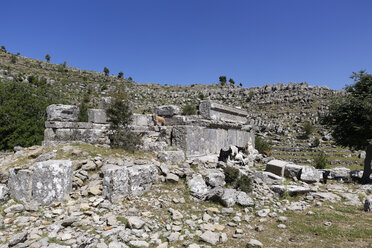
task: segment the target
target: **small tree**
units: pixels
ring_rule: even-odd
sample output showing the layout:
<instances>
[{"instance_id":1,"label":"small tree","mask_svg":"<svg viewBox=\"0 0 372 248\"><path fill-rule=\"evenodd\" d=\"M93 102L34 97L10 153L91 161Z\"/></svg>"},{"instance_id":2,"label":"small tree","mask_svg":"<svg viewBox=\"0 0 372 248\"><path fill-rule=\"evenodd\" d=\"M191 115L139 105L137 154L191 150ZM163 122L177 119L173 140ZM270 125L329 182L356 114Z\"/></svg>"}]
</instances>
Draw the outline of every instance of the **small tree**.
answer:
<instances>
[{"instance_id":1,"label":"small tree","mask_svg":"<svg viewBox=\"0 0 372 248\"><path fill-rule=\"evenodd\" d=\"M323 124L327 125L332 131L332 136L337 144L357 150L366 150L366 157L364 161L364 172L360 183L367 183L370 181L372 154L372 75L362 70L358 73L354 73L351 77L354 81L354 84L344 87L348 95L335 98L330 106L329 111L322 119Z\"/></svg>"},{"instance_id":2,"label":"small tree","mask_svg":"<svg viewBox=\"0 0 372 248\"><path fill-rule=\"evenodd\" d=\"M133 78L132 77L128 77L129 82L130 81L133 81Z\"/></svg>"},{"instance_id":3,"label":"small tree","mask_svg":"<svg viewBox=\"0 0 372 248\"><path fill-rule=\"evenodd\" d=\"M119 90L114 96L110 105L107 111L107 115L110 120L110 137L111 146L115 148L122 148L133 153L142 142L140 136L134 133L129 129L129 125L132 120L132 112L126 94Z\"/></svg>"},{"instance_id":4,"label":"small tree","mask_svg":"<svg viewBox=\"0 0 372 248\"><path fill-rule=\"evenodd\" d=\"M109 75L109 69L106 67L105 66L103 71L106 77L107 76Z\"/></svg>"},{"instance_id":5,"label":"small tree","mask_svg":"<svg viewBox=\"0 0 372 248\"><path fill-rule=\"evenodd\" d=\"M242 87L244 85L241 83L239 83L239 86Z\"/></svg>"},{"instance_id":6,"label":"small tree","mask_svg":"<svg viewBox=\"0 0 372 248\"><path fill-rule=\"evenodd\" d=\"M315 168L320 169L325 169L328 164L328 162L326 154L323 152L319 152L314 158Z\"/></svg>"},{"instance_id":7,"label":"small tree","mask_svg":"<svg viewBox=\"0 0 372 248\"><path fill-rule=\"evenodd\" d=\"M49 62L50 62L51 57L49 56L51 55L47 54L45 56L46 61Z\"/></svg>"},{"instance_id":8,"label":"small tree","mask_svg":"<svg viewBox=\"0 0 372 248\"><path fill-rule=\"evenodd\" d=\"M123 72L119 72L118 74L118 78L121 79L123 79L124 73Z\"/></svg>"},{"instance_id":9,"label":"small tree","mask_svg":"<svg viewBox=\"0 0 372 248\"><path fill-rule=\"evenodd\" d=\"M227 76L220 76L219 79L219 83L220 81L221 85L225 85L227 80L226 77Z\"/></svg>"},{"instance_id":10,"label":"small tree","mask_svg":"<svg viewBox=\"0 0 372 248\"><path fill-rule=\"evenodd\" d=\"M90 99L90 98L89 94L85 94L84 98L79 107L80 109L78 119L79 122L88 122L88 110Z\"/></svg>"},{"instance_id":11,"label":"small tree","mask_svg":"<svg viewBox=\"0 0 372 248\"><path fill-rule=\"evenodd\" d=\"M303 134L306 139L308 139L311 134L312 134L314 130L314 126L309 122L307 122L309 121L305 122L302 128L303 130Z\"/></svg>"},{"instance_id":12,"label":"small tree","mask_svg":"<svg viewBox=\"0 0 372 248\"><path fill-rule=\"evenodd\" d=\"M1 46L0 51L1 49L1 51L6 53L7 51L5 47L6 46Z\"/></svg>"},{"instance_id":13,"label":"small tree","mask_svg":"<svg viewBox=\"0 0 372 248\"><path fill-rule=\"evenodd\" d=\"M235 85L235 81L231 78L230 77L229 82L230 84Z\"/></svg>"},{"instance_id":14,"label":"small tree","mask_svg":"<svg viewBox=\"0 0 372 248\"><path fill-rule=\"evenodd\" d=\"M257 149L257 150L260 154L264 154L269 155L271 153L271 149L272 149L270 145L262 138L258 136L255 139L255 149Z\"/></svg>"}]
</instances>

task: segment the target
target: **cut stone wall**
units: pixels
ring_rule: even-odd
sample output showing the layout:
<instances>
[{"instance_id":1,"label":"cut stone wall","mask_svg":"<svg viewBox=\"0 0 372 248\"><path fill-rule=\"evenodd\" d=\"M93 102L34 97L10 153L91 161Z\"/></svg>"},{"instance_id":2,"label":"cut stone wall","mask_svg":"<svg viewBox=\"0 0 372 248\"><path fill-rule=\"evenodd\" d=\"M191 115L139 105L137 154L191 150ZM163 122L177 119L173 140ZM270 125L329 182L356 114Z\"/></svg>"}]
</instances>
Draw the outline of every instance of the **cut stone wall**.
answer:
<instances>
[{"instance_id":1,"label":"cut stone wall","mask_svg":"<svg viewBox=\"0 0 372 248\"><path fill-rule=\"evenodd\" d=\"M248 112L244 110L216 103L209 100L205 100L200 103L199 108L200 115L204 118L214 120L228 122L239 123L244 124L247 122L247 118Z\"/></svg>"}]
</instances>

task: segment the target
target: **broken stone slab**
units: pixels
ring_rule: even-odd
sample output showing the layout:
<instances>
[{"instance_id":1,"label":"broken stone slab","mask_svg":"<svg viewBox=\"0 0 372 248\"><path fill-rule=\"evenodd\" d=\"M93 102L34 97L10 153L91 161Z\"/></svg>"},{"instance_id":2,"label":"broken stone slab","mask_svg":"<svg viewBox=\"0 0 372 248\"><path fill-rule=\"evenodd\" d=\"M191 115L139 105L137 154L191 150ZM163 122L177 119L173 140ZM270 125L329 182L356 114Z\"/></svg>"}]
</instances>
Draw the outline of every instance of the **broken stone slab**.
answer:
<instances>
[{"instance_id":1,"label":"broken stone slab","mask_svg":"<svg viewBox=\"0 0 372 248\"><path fill-rule=\"evenodd\" d=\"M212 172L208 174L205 179L206 183L212 187L223 186L226 184L225 181L225 176L223 172Z\"/></svg>"},{"instance_id":2,"label":"broken stone slab","mask_svg":"<svg viewBox=\"0 0 372 248\"><path fill-rule=\"evenodd\" d=\"M287 191L290 196L294 196L300 194L305 194L310 192L312 190L308 187L299 186L293 185L274 185L270 187L273 191L281 195L283 195Z\"/></svg>"},{"instance_id":3,"label":"broken stone slab","mask_svg":"<svg viewBox=\"0 0 372 248\"><path fill-rule=\"evenodd\" d=\"M207 198L209 189L204 180L201 174L195 174L190 178L188 179L187 184L191 192L191 195L195 197L196 199L200 200L204 200Z\"/></svg>"},{"instance_id":4,"label":"broken stone slab","mask_svg":"<svg viewBox=\"0 0 372 248\"><path fill-rule=\"evenodd\" d=\"M88 112L88 122L91 123L95 123L104 124L108 123L108 118L104 109L89 109Z\"/></svg>"},{"instance_id":5,"label":"broken stone slab","mask_svg":"<svg viewBox=\"0 0 372 248\"><path fill-rule=\"evenodd\" d=\"M311 166L303 166L301 171L300 180L304 181L305 182L310 183L319 182L320 179L322 175L322 173L313 167Z\"/></svg>"},{"instance_id":6,"label":"broken stone slab","mask_svg":"<svg viewBox=\"0 0 372 248\"><path fill-rule=\"evenodd\" d=\"M50 121L61 121L74 122L78 120L79 110L78 106L70 105L57 104L53 104L48 106L46 110L47 114L47 120Z\"/></svg>"},{"instance_id":7,"label":"broken stone slab","mask_svg":"<svg viewBox=\"0 0 372 248\"><path fill-rule=\"evenodd\" d=\"M8 184L10 195L20 201L26 203L32 201L41 204L49 204L53 202L66 200L65 199L72 190L73 165L72 161L66 160L48 160L50 161L39 162L35 163L31 170L27 170L9 169L9 177Z\"/></svg>"},{"instance_id":8,"label":"broken stone slab","mask_svg":"<svg viewBox=\"0 0 372 248\"><path fill-rule=\"evenodd\" d=\"M350 169L343 167L335 167L330 170L330 175L329 173L330 178L337 180L342 180L347 181L351 179L350 173L351 171Z\"/></svg>"},{"instance_id":9,"label":"broken stone slab","mask_svg":"<svg viewBox=\"0 0 372 248\"><path fill-rule=\"evenodd\" d=\"M288 163L289 162L278 160L272 160L268 162L266 166L266 171L270 172L282 177L284 176L284 173L285 167Z\"/></svg>"},{"instance_id":10,"label":"broken stone slab","mask_svg":"<svg viewBox=\"0 0 372 248\"><path fill-rule=\"evenodd\" d=\"M254 206L255 204L253 200L247 193L243 192L238 192L237 194L236 201L239 205L244 207L249 206Z\"/></svg>"},{"instance_id":11,"label":"broken stone slab","mask_svg":"<svg viewBox=\"0 0 372 248\"><path fill-rule=\"evenodd\" d=\"M93 124L92 123L84 122L72 122L54 121L47 121L45 122L45 126L46 128L63 129L89 129L93 128Z\"/></svg>"},{"instance_id":12,"label":"broken stone slab","mask_svg":"<svg viewBox=\"0 0 372 248\"><path fill-rule=\"evenodd\" d=\"M288 178L299 178L301 173L302 168L303 166L298 165L291 163L287 163L284 170L284 176Z\"/></svg>"},{"instance_id":13,"label":"broken stone slab","mask_svg":"<svg viewBox=\"0 0 372 248\"><path fill-rule=\"evenodd\" d=\"M3 202L7 201L9 195L9 191L8 187L4 184L0 184L0 203Z\"/></svg>"},{"instance_id":14,"label":"broken stone slab","mask_svg":"<svg viewBox=\"0 0 372 248\"><path fill-rule=\"evenodd\" d=\"M158 158L159 160L168 164L178 164L182 163L185 159L185 155L183 151L162 151L158 153Z\"/></svg>"},{"instance_id":15,"label":"broken stone slab","mask_svg":"<svg viewBox=\"0 0 372 248\"><path fill-rule=\"evenodd\" d=\"M153 116L150 114L133 114L132 119L132 125L137 126L152 126L154 125Z\"/></svg>"},{"instance_id":16,"label":"broken stone slab","mask_svg":"<svg viewBox=\"0 0 372 248\"><path fill-rule=\"evenodd\" d=\"M178 106L172 105L162 105L164 106L159 106L155 108L155 114L161 116L167 117L171 117L180 113L180 108Z\"/></svg>"},{"instance_id":17,"label":"broken stone slab","mask_svg":"<svg viewBox=\"0 0 372 248\"><path fill-rule=\"evenodd\" d=\"M256 171L258 172L254 172L254 177L257 178L261 179L265 184L282 184L286 181L285 180L284 178L274 174L270 172L264 171Z\"/></svg>"},{"instance_id":18,"label":"broken stone slab","mask_svg":"<svg viewBox=\"0 0 372 248\"><path fill-rule=\"evenodd\" d=\"M329 201L335 203L341 200L341 197L333 193L327 192L314 192L310 194L316 199L319 199L325 201Z\"/></svg>"},{"instance_id":19,"label":"broken stone slab","mask_svg":"<svg viewBox=\"0 0 372 248\"><path fill-rule=\"evenodd\" d=\"M155 165L145 164L146 165L123 166L110 166L103 170L104 177L103 180L103 190L102 195L114 203L117 203L131 196L137 196L141 194L150 189L153 182L157 181L157 170Z\"/></svg>"},{"instance_id":20,"label":"broken stone slab","mask_svg":"<svg viewBox=\"0 0 372 248\"><path fill-rule=\"evenodd\" d=\"M204 118L219 121L232 122L244 124L247 122L247 116L248 114L246 110L244 110L224 105L213 102L209 100L204 100L206 101L201 101L199 108L200 115Z\"/></svg>"}]
</instances>

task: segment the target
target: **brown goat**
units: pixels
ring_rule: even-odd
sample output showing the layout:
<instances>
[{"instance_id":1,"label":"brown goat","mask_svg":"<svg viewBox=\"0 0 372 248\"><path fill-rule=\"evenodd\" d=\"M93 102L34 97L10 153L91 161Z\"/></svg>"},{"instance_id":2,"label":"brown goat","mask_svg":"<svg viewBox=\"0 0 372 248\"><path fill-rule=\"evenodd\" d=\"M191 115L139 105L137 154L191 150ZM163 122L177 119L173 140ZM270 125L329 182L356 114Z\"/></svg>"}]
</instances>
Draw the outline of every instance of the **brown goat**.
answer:
<instances>
[{"instance_id":1,"label":"brown goat","mask_svg":"<svg viewBox=\"0 0 372 248\"><path fill-rule=\"evenodd\" d=\"M162 124L161 125L161 126L165 126L166 124L166 122L164 118L156 115L156 114L153 115L154 125Z\"/></svg>"}]
</instances>

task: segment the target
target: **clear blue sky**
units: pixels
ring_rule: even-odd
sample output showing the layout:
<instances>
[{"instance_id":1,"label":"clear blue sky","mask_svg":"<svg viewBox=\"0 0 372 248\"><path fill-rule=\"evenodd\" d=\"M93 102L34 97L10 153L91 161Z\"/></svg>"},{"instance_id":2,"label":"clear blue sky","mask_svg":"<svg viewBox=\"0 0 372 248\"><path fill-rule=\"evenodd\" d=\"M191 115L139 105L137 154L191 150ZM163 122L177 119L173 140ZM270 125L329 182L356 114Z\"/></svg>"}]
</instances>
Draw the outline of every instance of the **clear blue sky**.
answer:
<instances>
[{"instance_id":1,"label":"clear blue sky","mask_svg":"<svg viewBox=\"0 0 372 248\"><path fill-rule=\"evenodd\" d=\"M104 66L108 67L113 75L123 70L125 77L132 76L134 80L141 83L148 82L168 84L216 83L220 75L225 75L246 87L259 86L268 83L305 81L312 85L326 85L334 89L340 89L353 82L348 78L352 72L365 69L372 74L372 0L366 0L211 0L166 0L100 1L96 0L32 1L5 0L1 2L0 24L1 22L0 44L5 46L8 51L32 58L43 59L48 52L51 56L51 62L62 63L88 70L102 71Z\"/></svg>"}]
</instances>

